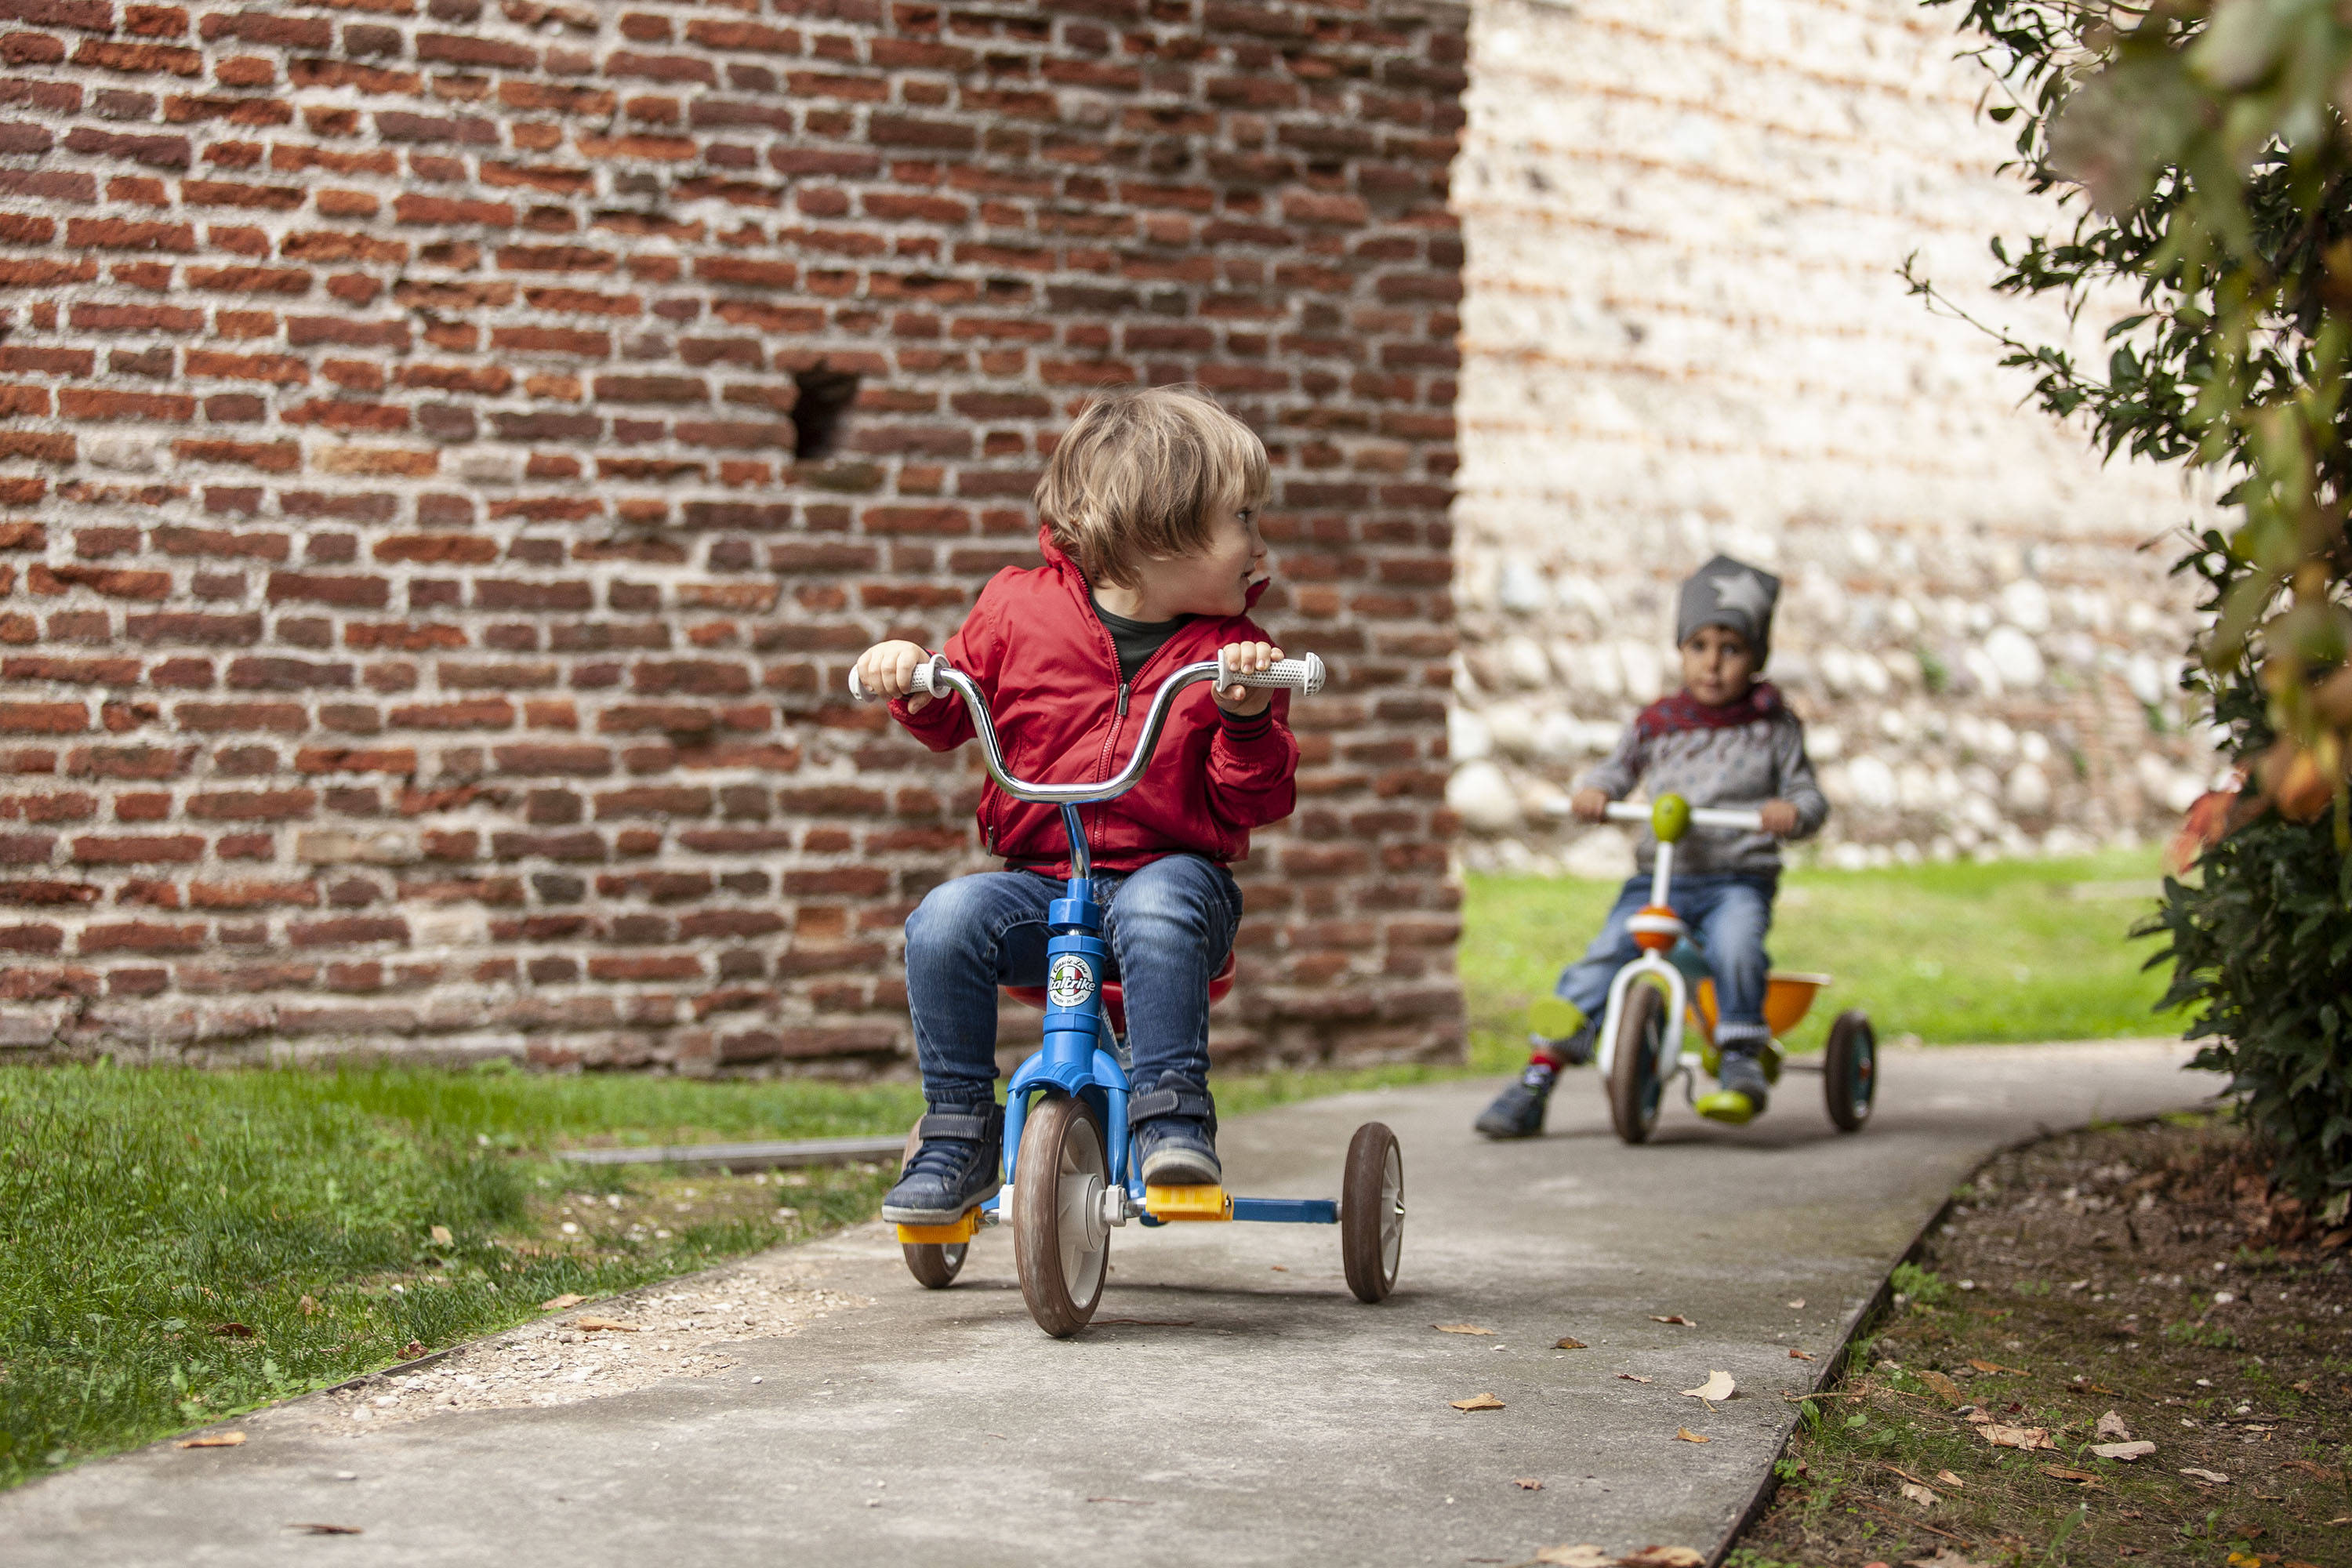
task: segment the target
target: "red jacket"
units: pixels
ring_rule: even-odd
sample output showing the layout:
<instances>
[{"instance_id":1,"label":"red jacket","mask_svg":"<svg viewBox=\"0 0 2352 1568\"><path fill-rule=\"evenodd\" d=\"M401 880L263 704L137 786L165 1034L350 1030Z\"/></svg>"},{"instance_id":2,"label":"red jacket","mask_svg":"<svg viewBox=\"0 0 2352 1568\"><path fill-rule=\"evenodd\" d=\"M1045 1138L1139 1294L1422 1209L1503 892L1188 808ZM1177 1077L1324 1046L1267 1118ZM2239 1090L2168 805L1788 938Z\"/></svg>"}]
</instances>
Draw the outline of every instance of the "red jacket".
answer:
<instances>
[{"instance_id":1,"label":"red jacket","mask_svg":"<svg viewBox=\"0 0 2352 1568\"><path fill-rule=\"evenodd\" d=\"M1004 570L990 582L944 652L986 694L1009 773L1031 782L1101 782L1125 766L1160 679L1183 665L1213 658L1225 643L1272 640L1246 616L1197 618L1182 626L1123 689L1113 638L1093 611L1087 584L1076 564L1040 530L1044 567ZM1266 712L1241 721L1223 718L1205 681L1178 696L1142 781L1118 800L1080 808L1095 868L1127 872L1170 854L1190 852L1223 863L1245 857L1250 829L1279 820L1294 810L1298 743L1286 724L1288 693L1276 691ZM986 845L1013 866L1068 875L1068 850L1057 806L1014 801L990 778L983 788L977 816ZM902 700L890 705L898 721L933 751L950 751L976 734L962 700L950 696L910 715Z\"/></svg>"}]
</instances>

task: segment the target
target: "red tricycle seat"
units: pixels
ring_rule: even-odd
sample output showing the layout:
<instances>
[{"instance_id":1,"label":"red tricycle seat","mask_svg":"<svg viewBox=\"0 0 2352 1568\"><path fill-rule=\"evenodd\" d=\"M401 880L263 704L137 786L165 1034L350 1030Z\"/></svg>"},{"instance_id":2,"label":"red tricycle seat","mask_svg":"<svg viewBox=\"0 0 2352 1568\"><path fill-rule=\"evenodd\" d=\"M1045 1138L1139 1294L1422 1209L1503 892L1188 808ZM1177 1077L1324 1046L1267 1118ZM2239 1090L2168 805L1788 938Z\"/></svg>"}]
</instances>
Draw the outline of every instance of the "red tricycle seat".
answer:
<instances>
[{"instance_id":1,"label":"red tricycle seat","mask_svg":"<svg viewBox=\"0 0 2352 1568\"><path fill-rule=\"evenodd\" d=\"M1123 1037L1127 1033L1121 984L1117 981L1105 981L1102 986L1102 997L1107 1017L1114 1033ZM1213 1005L1229 994L1234 984L1236 966L1234 954L1229 952L1221 966L1209 981L1209 999ZM1042 1010L1048 1005L1045 986L1008 985L1003 988L1006 994L1020 1002Z\"/></svg>"}]
</instances>

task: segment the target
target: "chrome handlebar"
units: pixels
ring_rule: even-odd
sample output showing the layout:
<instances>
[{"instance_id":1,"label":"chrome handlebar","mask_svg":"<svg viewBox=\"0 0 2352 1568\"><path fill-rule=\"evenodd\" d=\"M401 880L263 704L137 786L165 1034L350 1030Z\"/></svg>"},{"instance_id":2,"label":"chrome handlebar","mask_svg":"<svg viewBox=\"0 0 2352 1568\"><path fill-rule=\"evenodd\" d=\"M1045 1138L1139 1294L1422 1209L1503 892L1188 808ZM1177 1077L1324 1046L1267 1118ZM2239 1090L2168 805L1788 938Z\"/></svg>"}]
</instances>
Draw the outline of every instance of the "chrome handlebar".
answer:
<instances>
[{"instance_id":1,"label":"chrome handlebar","mask_svg":"<svg viewBox=\"0 0 2352 1568\"><path fill-rule=\"evenodd\" d=\"M1279 660L1265 671L1228 673L1221 658L1178 668L1160 685L1145 715L1138 742L1125 767L1111 779L1098 783L1034 784L1014 778L1007 772L993 722L976 683L938 654L917 667L910 680L915 691L940 700L952 692L962 697L971 715L988 773L1006 793L1022 801L1059 805L1091 804L1115 799L1141 781L1174 699L1184 689L1204 680L1315 694L1325 685L1326 669L1319 657L1311 655ZM880 695L865 689L853 666L848 681L851 696L858 701L881 700Z\"/></svg>"}]
</instances>

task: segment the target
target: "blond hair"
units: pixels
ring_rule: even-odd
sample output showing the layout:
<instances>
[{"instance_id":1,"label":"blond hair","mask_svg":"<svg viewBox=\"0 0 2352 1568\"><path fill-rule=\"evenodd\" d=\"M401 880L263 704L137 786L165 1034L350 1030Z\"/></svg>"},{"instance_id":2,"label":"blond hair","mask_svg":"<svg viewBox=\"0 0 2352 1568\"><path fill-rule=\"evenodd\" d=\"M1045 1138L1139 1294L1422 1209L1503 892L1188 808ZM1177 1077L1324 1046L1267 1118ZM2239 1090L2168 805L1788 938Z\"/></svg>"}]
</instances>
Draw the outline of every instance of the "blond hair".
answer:
<instances>
[{"instance_id":1,"label":"blond hair","mask_svg":"<svg viewBox=\"0 0 2352 1568\"><path fill-rule=\"evenodd\" d=\"M1034 492L1034 501L1056 544L1074 560L1091 584L1134 587L1142 559L1194 555L1208 547L1219 514L1260 508L1270 489L1268 457L1257 436L1197 386L1178 385L1103 395L1089 405L1062 437Z\"/></svg>"}]
</instances>

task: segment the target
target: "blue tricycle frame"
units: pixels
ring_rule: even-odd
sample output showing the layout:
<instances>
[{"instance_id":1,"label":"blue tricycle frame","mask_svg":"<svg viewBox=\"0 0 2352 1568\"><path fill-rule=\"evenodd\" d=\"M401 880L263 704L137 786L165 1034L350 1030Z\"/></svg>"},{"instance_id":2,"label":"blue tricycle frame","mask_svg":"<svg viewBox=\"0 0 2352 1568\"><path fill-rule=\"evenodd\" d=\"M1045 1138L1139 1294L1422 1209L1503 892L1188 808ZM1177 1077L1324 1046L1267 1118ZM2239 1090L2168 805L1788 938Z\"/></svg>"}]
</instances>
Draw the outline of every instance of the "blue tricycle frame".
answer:
<instances>
[{"instance_id":1,"label":"blue tricycle frame","mask_svg":"<svg viewBox=\"0 0 2352 1568\"><path fill-rule=\"evenodd\" d=\"M1104 987L1110 959L1079 805L1115 798L1140 781L1176 695L1203 679L1315 693L1324 682L1322 662L1310 654L1259 672L1227 672L1219 659L1188 666L1172 672L1154 695L1131 757L1113 778L1092 784L1034 784L1010 776L982 691L939 655L914 670L913 689L939 700L956 693L966 702L989 773L1014 798L1057 805L1070 848L1071 872L1063 897L1050 902L1043 1046L1018 1067L1008 1089L999 1193L950 1225L898 1226L908 1269L925 1286L940 1289L954 1282L980 1227L1010 1222L1024 1297L1040 1327L1058 1338L1075 1333L1092 1318L1108 1272L1108 1231L1136 1219L1147 1229L1181 1221L1228 1221L1339 1226L1349 1289L1366 1303L1384 1300L1395 1284L1404 1212L1401 1152L1392 1131L1377 1121L1360 1126L1349 1144L1339 1200L1239 1197L1217 1186L1155 1186L1145 1184L1133 1151L1126 1050L1106 1011ZM852 694L866 697L853 670Z\"/></svg>"}]
</instances>

